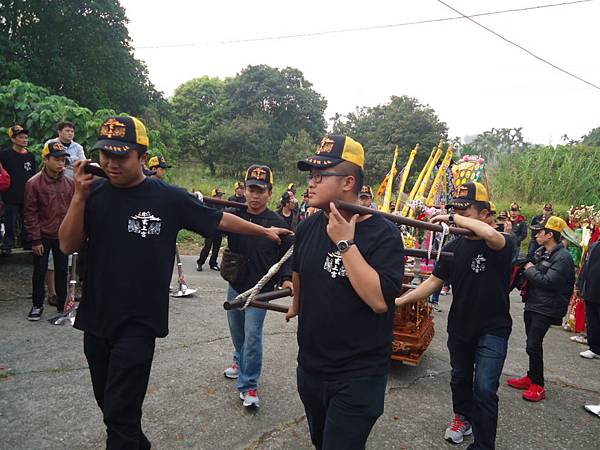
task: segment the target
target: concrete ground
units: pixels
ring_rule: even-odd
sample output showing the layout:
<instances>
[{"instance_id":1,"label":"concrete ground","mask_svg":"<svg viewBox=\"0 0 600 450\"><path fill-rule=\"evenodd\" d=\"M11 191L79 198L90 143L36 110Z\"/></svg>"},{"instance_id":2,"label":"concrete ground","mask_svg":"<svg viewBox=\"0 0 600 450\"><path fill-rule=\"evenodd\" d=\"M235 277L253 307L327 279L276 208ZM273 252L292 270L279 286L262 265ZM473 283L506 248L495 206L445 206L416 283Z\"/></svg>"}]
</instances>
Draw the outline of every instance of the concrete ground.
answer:
<instances>
[{"instance_id":1,"label":"concrete ground","mask_svg":"<svg viewBox=\"0 0 600 450\"><path fill-rule=\"evenodd\" d=\"M294 323L287 324L280 313L268 313L265 326L263 374L259 390L262 406L257 412L244 411L232 381L223 378L222 371L230 363L232 349L223 304L226 285L217 273L209 270L199 273L194 270L194 257L183 257L188 285L200 289L196 297L171 300L170 335L164 339L159 339L144 409L143 428L156 449L311 449L304 411L296 391L295 374L297 348ZM82 349L82 333L70 327L51 326L45 319L35 324L25 320L30 304L30 271L29 267L1 265L0 286L16 283L16 293L0 287L0 364L10 368L0 372L0 449L99 449L104 447L105 431L100 412L94 401L90 379ZM535 404L524 402L518 392L506 386L506 378L523 374L527 363L521 303L516 296L511 303L514 326L500 389L500 409L497 449L600 449L600 419L582 409L585 403L600 403L600 360L585 360L577 354L586 348L569 340L570 335L558 327L550 329L545 341L545 354L547 401ZM378 421L368 441L368 449L405 449L418 450L465 448L472 438L455 447L442 440L451 415L449 360L445 344L445 325L451 297L442 297L443 312L436 315L436 335L420 366L416 368L394 363L390 375L384 415ZM47 307L43 318L52 317L53 309Z\"/></svg>"}]
</instances>

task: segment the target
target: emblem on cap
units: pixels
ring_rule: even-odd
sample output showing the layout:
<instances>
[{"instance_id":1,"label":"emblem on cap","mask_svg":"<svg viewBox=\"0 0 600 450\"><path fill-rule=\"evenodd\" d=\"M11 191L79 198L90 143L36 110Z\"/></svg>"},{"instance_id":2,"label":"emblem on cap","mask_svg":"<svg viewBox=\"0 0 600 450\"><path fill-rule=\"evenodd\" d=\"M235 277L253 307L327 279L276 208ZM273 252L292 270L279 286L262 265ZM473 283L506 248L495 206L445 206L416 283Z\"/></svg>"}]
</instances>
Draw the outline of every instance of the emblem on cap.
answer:
<instances>
[{"instance_id":1,"label":"emblem on cap","mask_svg":"<svg viewBox=\"0 0 600 450\"><path fill-rule=\"evenodd\" d=\"M329 153L332 151L335 141L329 138L330 137L326 137L324 138L323 138L316 152L317 156L319 154L325 153Z\"/></svg>"},{"instance_id":2,"label":"emblem on cap","mask_svg":"<svg viewBox=\"0 0 600 450\"><path fill-rule=\"evenodd\" d=\"M110 118L103 124L100 130L100 137L106 137L111 140L114 136L120 138L124 138L126 134L126 125L113 118Z\"/></svg>"},{"instance_id":3,"label":"emblem on cap","mask_svg":"<svg viewBox=\"0 0 600 450\"><path fill-rule=\"evenodd\" d=\"M251 173L251 177L260 180L265 180L266 182L266 176L267 172L262 168L258 167L254 169L253 169Z\"/></svg>"}]
</instances>

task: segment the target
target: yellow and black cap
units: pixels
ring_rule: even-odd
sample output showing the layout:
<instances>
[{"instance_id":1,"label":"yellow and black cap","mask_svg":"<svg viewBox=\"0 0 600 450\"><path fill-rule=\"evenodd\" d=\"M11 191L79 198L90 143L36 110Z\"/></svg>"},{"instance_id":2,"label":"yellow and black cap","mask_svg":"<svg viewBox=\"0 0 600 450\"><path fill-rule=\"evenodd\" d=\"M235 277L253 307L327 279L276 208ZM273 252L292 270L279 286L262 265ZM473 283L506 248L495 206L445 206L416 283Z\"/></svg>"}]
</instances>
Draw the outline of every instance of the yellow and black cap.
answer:
<instances>
[{"instance_id":1,"label":"yellow and black cap","mask_svg":"<svg viewBox=\"0 0 600 450\"><path fill-rule=\"evenodd\" d=\"M56 141L54 142L50 142L45 144L42 150L42 157L47 158L45 157L51 156L56 157L69 156L68 152L62 143Z\"/></svg>"},{"instance_id":2,"label":"yellow and black cap","mask_svg":"<svg viewBox=\"0 0 600 450\"><path fill-rule=\"evenodd\" d=\"M364 187L363 185L359 193L359 197L369 197L373 198L373 193L370 187L366 185Z\"/></svg>"},{"instance_id":3,"label":"yellow and black cap","mask_svg":"<svg viewBox=\"0 0 600 450\"><path fill-rule=\"evenodd\" d=\"M218 197L224 194L224 193L220 188L216 187L211 192L211 196L214 197Z\"/></svg>"},{"instance_id":4,"label":"yellow and black cap","mask_svg":"<svg viewBox=\"0 0 600 450\"><path fill-rule=\"evenodd\" d=\"M296 191L296 187L294 183L289 183L287 187L287 191L290 191L294 193L295 195Z\"/></svg>"},{"instance_id":5,"label":"yellow and black cap","mask_svg":"<svg viewBox=\"0 0 600 450\"><path fill-rule=\"evenodd\" d=\"M350 162L364 169L365 156L362 145L348 136L340 135L330 135L323 138L314 156L312 156L303 161L299 161L297 165L299 170L304 171L308 171L312 169L323 169L332 167L344 161Z\"/></svg>"},{"instance_id":6,"label":"yellow and black cap","mask_svg":"<svg viewBox=\"0 0 600 450\"><path fill-rule=\"evenodd\" d=\"M114 116L107 119L102 125L99 132L98 140L92 149L98 149L119 155L123 155L135 150L142 152L146 152L148 148L149 144L148 134L144 125L140 120L132 116Z\"/></svg>"},{"instance_id":7,"label":"yellow and black cap","mask_svg":"<svg viewBox=\"0 0 600 450\"><path fill-rule=\"evenodd\" d=\"M234 184L234 189L239 189L237 188L245 189L245 183L242 181L236 181Z\"/></svg>"},{"instance_id":8,"label":"yellow and black cap","mask_svg":"<svg viewBox=\"0 0 600 450\"><path fill-rule=\"evenodd\" d=\"M253 165L248 168L245 179L246 186L258 186L264 188L272 189L273 182L273 172L268 166L264 165Z\"/></svg>"},{"instance_id":9,"label":"yellow and black cap","mask_svg":"<svg viewBox=\"0 0 600 450\"><path fill-rule=\"evenodd\" d=\"M161 156L154 156L149 160L148 164L148 168L153 169L159 167L165 169L171 168L172 166L167 164L166 160Z\"/></svg>"},{"instance_id":10,"label":"yellow and black cap","mask_svg":"<svg viewBox=\"0 0 600 450\"><path fill-rule=\"evenodd\" d=\"M455 198L452 199L446 206L446 208L465 209L474 204L481 204L489 209L489 196L487 190L484 185L478 182L467 182L458 187L458 192Z\"/></svg>"},{"instance_id":11,"label":"yellow and black cap","mask_svg":"<svg viewBox=\"0 0 600 450\"><path fill-rule=\"evenodd\" d=\"M8 137L13 138L20 134L29 134L28 130L22 126L18 124L16 124L8 128Z\"/></svg>"},{"instance_id":12,"label":"yellow and black cap","mask_svg":"<svg viewBox=\"0 0 600 450\"><path fill-rule=\"evenodd\" d=\"M539 231L544 229L554 231L561 233L565 230L568 226L565 221L561 218L556 216L551 216L546 220L542 222L530 227L533 231Z\"/></svg>"}]
</instances>

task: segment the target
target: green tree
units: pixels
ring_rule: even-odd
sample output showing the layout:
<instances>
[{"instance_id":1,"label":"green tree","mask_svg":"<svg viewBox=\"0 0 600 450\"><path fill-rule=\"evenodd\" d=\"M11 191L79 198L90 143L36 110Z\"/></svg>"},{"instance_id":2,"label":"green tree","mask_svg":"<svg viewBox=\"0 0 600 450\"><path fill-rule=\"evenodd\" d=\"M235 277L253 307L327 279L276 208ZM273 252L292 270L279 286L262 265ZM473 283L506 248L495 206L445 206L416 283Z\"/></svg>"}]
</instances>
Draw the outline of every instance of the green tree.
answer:
<instances>
[{"instance_id":1,"label":"green tree","mask_svg":"<svg viewBox=\"0 0 600 450\"><path fill-rule=\"evenodd\" d=\"M582 143L586 145L600 147L600 127L598 127L593 129L587 134L582 138Z\"/></svg>"},{"instance_id":2,"label":"green tree","mask_svg":"<svg viewBox=\"0 0 600 450\"><path fill-rule=\"evenodd\" d=\"M378 183L389 170L392 162L394 149L397 144L400 150L398 163L399 167L407 161L408 155L417 142L422 150L417 155L415 166L421 168L428 156L432 147L437 146L440 140L447 138L447 125L439 120L435 112L431 107L423 105L416 99L406 96L392 96L389 103L384 104L373 107L363 107L357 108L356 112L345 115L336 114L332 119L334 133L349 135L361 143L365 149L366 159L366 180L368 184Z\"/></svg>"},{"instance_id":3,"label":"green tree","mask_svg":"<svg viewBox=\"0 0 600 450\"><path fill-rule=\"evenodd\" d=\"M225 83L222 79L204 76L187 81L177 88L172 98L171 103L175 121L178 131L178 138L184 155L197 157L210 168L211 174L215 173L218 156L217 147L208 144L208 134L223 122L226 116L224 89Z\"/></svg>"},{"instance_id":4,"label":"green tree","mask_svg":"<svg viewBox=\"0 0 600 450\"><path fill-rule=\"evenodd\" d=\"M83 145L84 149L88 152L97 139L99 129L103 121L108 117L115 114L115 110L101 109L93 112L89 109L79 106L74 100L61 96L53 95L45 88L17 80L13 80L7 85L0 85L0 125L0 148L4 148L10 144L6 129L13 124L21 124L28 128L30 135L30 151L39 152L42 146L47 140L56 136L56 126L59 121L66 120L73 122L76 129L76 140ZM160 132L148 126L150 149L162 149L164 154L169 157L168 149L161 140Z\"/></svg>"},{"instance_id":5,"label":"green tree","mask_svg":"<svg viewBox=\"0 0 600 450\"><path fill-rule=\"evenodd\" d=\"M13 0L0 3L0 68L0 83L4 84L16 77L50 89L54 93L72 98L78 103L93 110L106 107L139 115L148 103L159 99L160 95L149 81L146 66L134 57L127 26L128 20L118 0Z\"/></svg>"},{"instance_id":6,"label":"green tree","mask_svg":"<svg viewBox=\"0 0 600 450\"><path fill-rule=\"evenodd\" d=\"M280 167L288 179L299 183L304 175L297 170L297 162L308 157L314 153L315 149L315 144L310 135L305 130L301 130L297 136L289 135L282 141L278 154Z\"/></svg>"},{"instance_id":7,"label":"green tree","mask_svg":"<svg viewBox=\"0 0 600 450\"><path fill-rule=\"evenodd\" d=\"M273 68L266 65L257 66L249 66L227 82L225 89L227 96L230 117L264 114L269 118L273 142L278 145L284 140L287 135L297 135L301 130L305 130L315 142L321 138L325 131L325 125L324 112L328 102L312 88L312 84L305 79L301 71L288 67L284 69Z\"/></svg>"},{"instance_id":8,"label":"green tree","mask_svg":"<svg viewBox=\"0 0 600 450\"><path fill-rule=\"evenodd\" d=\"M213 162L219 168L221 173L240 177L251 164L263 164L268 165L272 168L273 162L277 161L276 156L272 150L274 148L268 120L258 115L248 117L241 116L225 122L215 128L209 133L207 146L213 150L215 155Z\"/></svg>"},{"instance_id":9,"label":"green tree","mask_svg":"<svg viewBox=\"0 0 600 450\"><path fill-rule=\"evenodd\" d=\"M511 155L525 150L531 146L530 144L525 141L522 132L522 127L517 128L493 128L489 131L477 135L474 140L462 148L462 154L470 154L479 155L485 158L488 164L492 165L496 165L501 155Z\"/></svg>"}]
</instances>

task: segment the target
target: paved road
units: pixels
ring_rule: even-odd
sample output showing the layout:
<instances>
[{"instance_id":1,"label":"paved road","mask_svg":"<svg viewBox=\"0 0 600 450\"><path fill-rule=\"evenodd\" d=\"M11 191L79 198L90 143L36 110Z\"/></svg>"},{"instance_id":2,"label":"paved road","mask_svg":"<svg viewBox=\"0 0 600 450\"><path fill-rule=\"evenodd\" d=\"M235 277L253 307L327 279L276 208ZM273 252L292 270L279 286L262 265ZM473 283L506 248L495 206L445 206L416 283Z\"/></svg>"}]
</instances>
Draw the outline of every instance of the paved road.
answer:
<instances>
[{"instance_id":1,"label":"paved road","mask_svg":"<svg viewBox=\"0 0 600 450\"><path fill-rule=\"evenodd\" d=\"M255 414L244 410L231 381L224 379L222 372L230 361L232 348L222 304L226 285L214 271L195 272L192 257L183 257L188 283L200 289L196 298L173 299L170 308L170 335L158 342L148 393L144 406L143 428L156 449L309 449L310 445L305 417L295 387L295 360L297 349L294 324L286 324L279 313L269 313L266 320L263 375L260 388L262 407ZM103 449L105 434L100 413L93 399L90 379L82 349L82 333L69 327L52 327L46 320L31 324L25 318L30 306L29 298L8 296L0 292L0 343L0 363L10 366L9 376L0 376L0 449ZM577 353L585 348L569 341L567 333L556 326L549 331L545 344L548 400L538 404L524 403L517 391L505 386L507 376L521 375L526 365L521 303L515 297L511 306L515 324L499 393L501 402L497 449L600 449L600 419L584 411L581 405L591 402L600 403L600 360L590 361L580 358ZM404 449L419 450L465 448L468 443L455 447L443 441L442 436L451 415L448 354L445 345L445 324L450 300L442 297L443 312L436 316L437 335L419 367L394 365L390 374L385 412L376 425L368 443L368 449ZM28 293L30 280L23 269L12 275L4 265L0 272L0 285L10 277L22 276L23 292Z\"/></svg>"}]
</instances>

